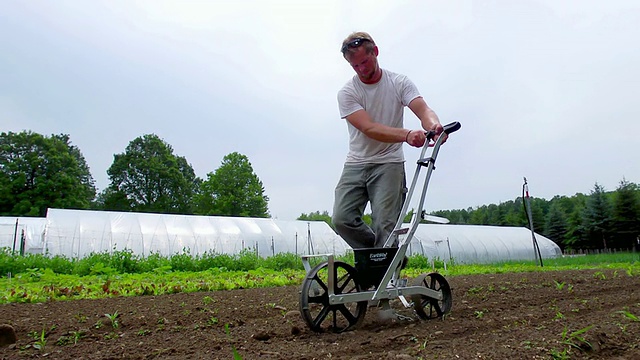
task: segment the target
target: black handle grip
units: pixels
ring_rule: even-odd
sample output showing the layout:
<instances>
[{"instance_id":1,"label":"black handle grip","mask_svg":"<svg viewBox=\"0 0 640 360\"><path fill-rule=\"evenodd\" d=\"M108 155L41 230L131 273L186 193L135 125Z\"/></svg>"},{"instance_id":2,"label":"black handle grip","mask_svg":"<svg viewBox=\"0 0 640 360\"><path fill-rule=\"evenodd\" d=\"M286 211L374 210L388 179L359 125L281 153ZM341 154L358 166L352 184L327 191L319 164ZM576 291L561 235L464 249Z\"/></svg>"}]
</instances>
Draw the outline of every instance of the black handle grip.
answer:
<instances>
[{"instance_id":1,"label":"black handle grip","mask_svg":"<svg viewBox=\"0 0 640 360\"><path fill-rule=\"evenodd\" d=\"M460 129L461 128L461 124L460 123L456 121L443 126L443 132L447 134L450 134ZM426 134L428 141L432 140L435 135L435 132L431 131L427 131Z\"/></svg>"}]
</instances>

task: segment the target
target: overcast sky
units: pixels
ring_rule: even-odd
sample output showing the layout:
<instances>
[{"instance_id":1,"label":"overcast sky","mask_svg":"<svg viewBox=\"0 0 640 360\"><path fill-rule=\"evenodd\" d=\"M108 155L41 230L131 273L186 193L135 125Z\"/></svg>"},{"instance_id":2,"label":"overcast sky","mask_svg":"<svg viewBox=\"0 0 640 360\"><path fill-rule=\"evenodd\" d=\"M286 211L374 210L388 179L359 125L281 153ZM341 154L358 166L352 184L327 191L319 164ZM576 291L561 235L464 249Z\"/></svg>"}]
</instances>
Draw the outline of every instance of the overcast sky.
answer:
<instances>
[{"instance_id":1,"label":"overcast sky","mask_svg":"<svg viewBox=\"0 0 640 360\"><path fill-rule=\"evenodd\" d=\"M334 189L348 149L346 121L339 118L335 93L354 74L339 52L341 41L352 31L368 31L378 43L380 67L408 75L443 122L460 121L464 127L442 147L429 190L427 211L474 207L512 200L521 195L523 176L528 178L531 195L544 198L590 192L596 182L613 191L623 178L640 184L640 45L640 3L636 0L529 0L303 1L165 1L99 0L39 1L4 0L0 9L0 132L29 130L46 135L66 133L85 156L99 191L108 185L107 169L133 138L154 132L172 146L176 155L186 157L200 178L219 167L224 156L234 151L246 155L265 187L272 216L286 221L312 211L332 211ZM419 151L405 146L408 177L412 176ZM404 123L407 128L419 128L418 120L407 110Z\"/></svg>"}]
</instances>

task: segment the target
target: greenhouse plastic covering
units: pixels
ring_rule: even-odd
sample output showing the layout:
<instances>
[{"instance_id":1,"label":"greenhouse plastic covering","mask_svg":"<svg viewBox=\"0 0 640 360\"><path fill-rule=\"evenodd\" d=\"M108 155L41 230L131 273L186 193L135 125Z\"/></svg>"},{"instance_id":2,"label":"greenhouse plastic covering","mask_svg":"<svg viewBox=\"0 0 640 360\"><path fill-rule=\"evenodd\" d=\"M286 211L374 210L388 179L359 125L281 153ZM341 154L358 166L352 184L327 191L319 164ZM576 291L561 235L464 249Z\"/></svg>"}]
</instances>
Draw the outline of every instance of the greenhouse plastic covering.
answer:
<instances>
[{"instance_id":1,"label":"greenhouse plastic covering","mask_svg":"<svg viewBox=\"0 0 640 360\"><path fill-rule=\"evenodd\" d=\"M210 253L236 254L245 249L250 249L265 257L278 253L313 254L345 254L350 248L325 222L317 221L285 220L254 218L157 214L144 213L49 209L46 218L28 218L0 217L0 247L12 247L16 221L26 230L26 252L73 257L83 257L93 253L127 249L140 256L157 253L165 256L185 252L195 255ZM484 263L513 260L535 260L531 231L525 228L469 225L420 224L408 248L407 255L421 254L429 258L460 263ZM540 235L536 234L542 258L554 258L562 255L560 248L552 241Z\"/></svg>"},{"instance_id":2,"label":"greenhouse plastic covering","mask_svg":"<svg viewBox=\"0 0 640 360\"><path fill-rule=\"evenodd\" d=\"M417 229L407 251L408 254L421 254L433 259L437 259L459 263L490 263L514 260L535 260L535 255L531 230L523 227L510 227L475 225L453 225L431 224L420 224ZM536 234L535 236L542 258L553 258L562 256L562 252L558 245L546 237Z\"/></svg>"},{"instance_id":3,"label":"greenhouse plastic covering","mask_svg":"<svg viewBox=\"0 0 640 360\"><path fill-rule=\"evenodd\" d=\"M154 253L165 255L188 252L192 255L201 255L206 253L235 254L245 249L253 249L261 256L269 256L278 253L290 252L300 254L319 253L344 253L348 247L325 222L303 221L289 221L261 218L226 217L95 211L49 209L47 214L46 251L52 255L62 254L71 257L82 257L94 252L130 249L134 254L145 256Z\"/></svg>"},{"instance_id":4,"label":"greenhouse plastic covering","mask_svg":"<svg viewBox=\"0 0 640 360\"><path fill-rule=\"evenodd\" d=\"M21 242L24 237L25 246L24 253L43 253L44 243L44 237L46 225L46 218L32 217L0 217L0 248L8 248L17 252L19 251Z\"/></svg>"}]
</instances>

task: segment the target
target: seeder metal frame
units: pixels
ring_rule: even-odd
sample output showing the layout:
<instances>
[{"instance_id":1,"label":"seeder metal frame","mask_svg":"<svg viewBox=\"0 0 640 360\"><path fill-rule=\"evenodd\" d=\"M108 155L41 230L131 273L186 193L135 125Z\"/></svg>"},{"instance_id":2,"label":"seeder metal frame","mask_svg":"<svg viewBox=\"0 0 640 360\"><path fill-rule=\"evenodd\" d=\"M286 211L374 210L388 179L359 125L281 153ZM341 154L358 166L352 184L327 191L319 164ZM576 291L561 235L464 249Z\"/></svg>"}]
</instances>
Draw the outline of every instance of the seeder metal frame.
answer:
<instances>
[{"instance_id":1,"label":"seeder metal frame","mask_svg":"<svg viewBox=\"0 0 640 360\"><path fill-rule=\"evenodd\" d=\"M360 251L366 251L367 256L359 265L357 255L355 268L347 263L335 260L334 254L306 255L301 257L307 273L302 285L300 299L300 312L307 325L314 331L319 332L326 331L341 332L355 328L361 323L370 304L377 304L385 310L390 310L389 300L398 298L406 308L413 307L419 318L424 319L440 318L450 311L452 306L452 298L451 289L444 276L436 272L419 275L409 287L405 278L401 280L400 273L405 264L405 254L420 222L425 219L424 206L428 186L440 147L446 136L440 136L432 143L435 136L434 132L426 132L427 140L422 148L414 175L399 217L393 230L387 239L383 248L369 249L354 249L355 256ZM409 204L417 185L421 172L426 167L426 172L417 209L414 213L409 228L403 228L403 220L409 209ZM461 128L459 121L444 125L444 132L449 135ZM370 267L377 264L385 274L381 276L368 274ZM309 260L318 257L328 258L312 268ZM432 149L429 157L425 157L428 148ZM389 262L390 254L395 254Z\"/></svg>"}]
</instances>

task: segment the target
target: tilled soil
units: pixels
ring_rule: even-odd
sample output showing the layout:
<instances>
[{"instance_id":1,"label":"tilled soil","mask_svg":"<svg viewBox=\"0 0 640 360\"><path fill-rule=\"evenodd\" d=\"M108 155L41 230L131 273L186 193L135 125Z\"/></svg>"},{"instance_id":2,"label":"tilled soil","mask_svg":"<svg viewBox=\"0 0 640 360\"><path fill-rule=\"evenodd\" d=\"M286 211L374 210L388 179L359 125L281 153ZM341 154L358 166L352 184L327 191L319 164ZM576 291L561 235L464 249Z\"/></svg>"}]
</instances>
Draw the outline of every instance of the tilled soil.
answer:
<instances>
[{"instance_id":1,"label":"tilled soil","mask_svg":"<svg viewBox=\"0 0 640 360\"><path fill-rule=\"evenodd\" d=\"M137 297L122 297L94 300L64 301L35 304L0 304L0 324L11 324L17 335L17 343L0 348L0 359L46 358L57 359L362 359L640 359L640 276L631 276L624 270L589 270L581 271L518 273L447 277L453 292L452 312L442 319L424 321L410 315L401 319L384 317L378 308L369 308L362 324L354 330L338 334L313 332L304 323L299 312L299 287L285 287ZM106 315L117 313L117 325ZM44 328L46 333L45 344L40 337ZM403 308L396 299L394 307ZM403 314L412 315L410 310L403 310Z\"/></svg>"}]
</instances>

